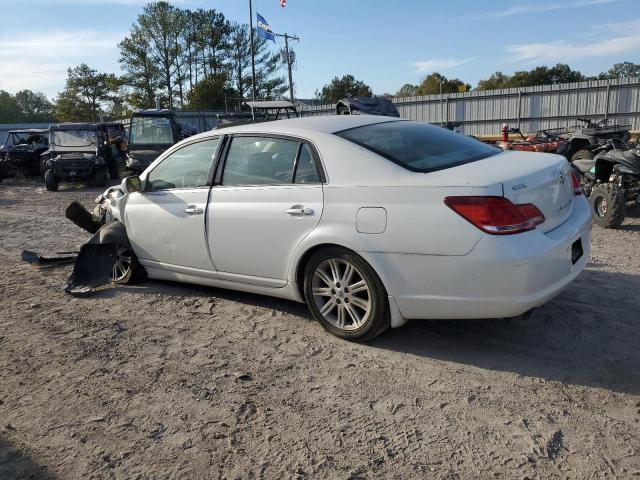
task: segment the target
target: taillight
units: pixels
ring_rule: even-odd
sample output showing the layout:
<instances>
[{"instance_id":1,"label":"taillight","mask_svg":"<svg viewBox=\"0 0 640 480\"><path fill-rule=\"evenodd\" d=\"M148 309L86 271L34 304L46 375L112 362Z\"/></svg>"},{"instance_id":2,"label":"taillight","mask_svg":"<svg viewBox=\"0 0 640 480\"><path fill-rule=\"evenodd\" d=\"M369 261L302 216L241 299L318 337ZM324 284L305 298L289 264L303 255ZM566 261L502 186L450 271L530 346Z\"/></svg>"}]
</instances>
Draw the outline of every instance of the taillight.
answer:
<instances>
[{"instance_id":1,"label":"taillight","mask_svg":"<svg viewBox=\"0 0 640 480\"><path fill-rule=\"evenodd\" d=\"M533 204L529 203L530 204L521 204L515 205L521 212L526 217L532 221L534 225L538 225L544 223L546 219L545 218L543 213Z\"/></svg>"},{"instance_id":2,"label":"taillight","mask_svg":"<svg viewBox=\"0 0 640 480\"><path fill-rule=\"evenodd\" d=\"M582 195L582 192L579 178L578 177L575 172L572 171L571 174L573 187L574 191L574 195L579 196L577 195Z\"/></svg>"},{"instance_id":3,"label":"taillight","mask_svg":"<svg viewBox=\"0 0 640 480\"><path fill-rule=\"evenodd\" d=\"M489 196L457 196L455 197L446 197L444 201L447 206L478 228L487 233L495 235L504 235L525 232L535 229L536 225L545 222L545 217L534 204L515 205L505 197Z\"/></svg>"}]
</instances>

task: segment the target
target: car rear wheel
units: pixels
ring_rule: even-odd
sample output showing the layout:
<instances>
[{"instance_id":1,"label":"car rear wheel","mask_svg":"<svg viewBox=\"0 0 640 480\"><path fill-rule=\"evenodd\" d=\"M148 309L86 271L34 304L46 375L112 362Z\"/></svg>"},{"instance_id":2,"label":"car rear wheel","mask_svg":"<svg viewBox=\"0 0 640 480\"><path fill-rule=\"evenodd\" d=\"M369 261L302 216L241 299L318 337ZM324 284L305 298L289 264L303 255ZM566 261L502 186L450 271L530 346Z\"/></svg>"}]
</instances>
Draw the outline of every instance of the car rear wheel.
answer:
<instances>
[{"instance_id":1,"label":"car rear wheel","mask_svg":"<svg viewBox=\"0 0 640 480\"><path fill-rule=\"evenodd\" d=\"M378 275L362 257L345 249L335 247L322 250L312 256L306 266L304 276L304 290L307 303L313 315L326 330L343 339L354 341L367 341L380 334L389 327L389 310L387 294Z\"/></svg>"},{"instance_id":2,"label":"car rear wheel","mask_svg":"<svg viewBox=\"0 0 640 480\"><path fill-rule=\"evenodd\" d=\"M58 181L52 169L50 169L45 172L44 176L45 186L48 191L57 191L58 189Z\"/></svg>"}]
</instances>

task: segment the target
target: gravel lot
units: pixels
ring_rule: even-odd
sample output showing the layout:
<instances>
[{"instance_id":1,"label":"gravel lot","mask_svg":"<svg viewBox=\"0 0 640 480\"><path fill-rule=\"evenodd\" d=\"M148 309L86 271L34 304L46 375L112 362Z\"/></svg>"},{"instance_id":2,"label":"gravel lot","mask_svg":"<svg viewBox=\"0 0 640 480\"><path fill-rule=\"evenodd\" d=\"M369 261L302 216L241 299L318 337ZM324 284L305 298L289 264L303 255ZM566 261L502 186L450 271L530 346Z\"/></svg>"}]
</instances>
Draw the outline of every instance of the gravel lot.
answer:
<instances>
[{"instance_id":1,"label":"gravel lot","mask_svg":"<svg viewBox=\"0 0 640 480\"><path fill-rule=\"evenodd\" d=\"M526 321L415 321L366 345L350 344L332 337L313 321L303 305L231 291L152 281L133 287L105 288L86 298L71 298L61 289L72 268L37 269L19 260L23 247L45 253L77 249L89 236L64 219L64 208L74 197L89 206L101 189L69 189L56 193L46 192L39 183L5 179L0 190L0 479L29 478L79 479L304 478L336 479L393 478L475 479L486 478L640 478L640 215L631 216L619 231L594 230L591 264L572 286Z\"/></svg>"}]
</instances>

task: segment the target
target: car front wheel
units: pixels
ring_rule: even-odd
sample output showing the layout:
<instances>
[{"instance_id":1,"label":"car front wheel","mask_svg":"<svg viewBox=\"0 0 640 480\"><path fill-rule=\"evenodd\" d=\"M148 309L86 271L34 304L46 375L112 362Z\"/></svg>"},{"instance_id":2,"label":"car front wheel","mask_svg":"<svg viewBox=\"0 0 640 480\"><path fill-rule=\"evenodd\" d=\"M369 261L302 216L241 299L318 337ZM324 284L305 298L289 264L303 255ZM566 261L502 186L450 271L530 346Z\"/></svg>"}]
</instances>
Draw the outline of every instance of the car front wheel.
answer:
<instances>
[{"instance_id":1,"label":"car front wheel","mask_svg":"<svg viewBox=\"0 0 640 480\"><path fill-rule=\"evenodd\" d=\"M338 337L352 341L367 341L380 334L389 327L389 309L386 291L378 275L362 257L348 250L340 248L328 248L315 253L307 263L304 274L304 289L306 301L312 313L324 328Z\"/></svg>"}]
</instances>

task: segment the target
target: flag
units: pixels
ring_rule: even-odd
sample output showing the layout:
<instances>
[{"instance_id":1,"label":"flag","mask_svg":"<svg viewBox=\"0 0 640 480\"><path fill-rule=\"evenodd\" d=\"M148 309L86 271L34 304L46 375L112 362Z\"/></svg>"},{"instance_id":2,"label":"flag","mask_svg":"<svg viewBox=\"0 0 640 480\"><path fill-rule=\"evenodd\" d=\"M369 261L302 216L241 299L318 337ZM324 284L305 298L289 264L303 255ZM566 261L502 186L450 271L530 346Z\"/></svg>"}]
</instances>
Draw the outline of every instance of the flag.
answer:
<instances>
[{"instance_id":1,"label":"flag","mask_svg":"<svg viewBox=\"0 0 640 480\"><path fill-rule=\"evenodd\" d=\"M273 31L266 20L258 12L257 17L257 35L267 40L272 40L275 44L275 36Z\"/></svg>"},{"instance_id":2,"label":"flag","mask_svg":"<svg viewBox=\"0 0 640 480\"><path fill-rule=\"evenodd\" d=\"M287 1L288 0L280 0L280 4L282 8L286 7Z\"/></svg>"}]
</instances>

